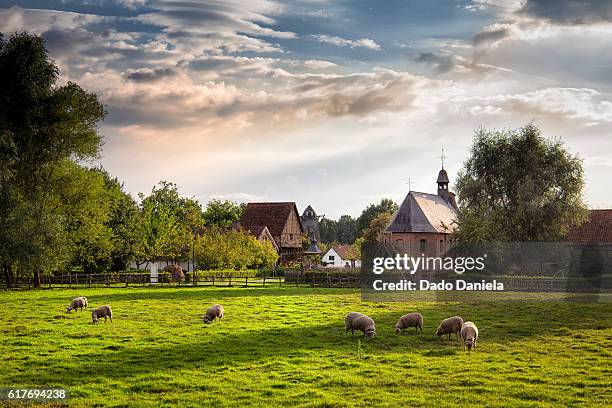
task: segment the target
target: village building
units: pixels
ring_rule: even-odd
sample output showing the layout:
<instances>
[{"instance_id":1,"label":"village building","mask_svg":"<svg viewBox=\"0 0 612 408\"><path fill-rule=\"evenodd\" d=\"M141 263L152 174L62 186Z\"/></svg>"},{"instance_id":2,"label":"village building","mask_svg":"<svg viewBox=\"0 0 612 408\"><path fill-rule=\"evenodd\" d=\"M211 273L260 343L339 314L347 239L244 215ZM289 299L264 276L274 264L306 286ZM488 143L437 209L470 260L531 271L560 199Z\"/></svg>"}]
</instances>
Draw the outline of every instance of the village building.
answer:
<instances>
[{"instance_id":1,"label":"village building","mask_svg":"<svg viewBox=\"0 0 612 408\"><path fill-rule=\"evenodd\" d=\"M275 240L267 227L268 226L242 226L239 222L235 224L238 227L254 236L259 242L264 243L269 242L272 246L276 252L279 252L279 248Z\"/></svg>"},{"instance_id":2,"label":"village building","mask_svg":"<svg viewBox=\"0 0 612 408\"><path fill-rule=\"evenodd\" d=\"M310 204L304 211L301 217L302 224L304 228L307 233L310 240L314 239L318 242L320 242L320 237L319 220L320 216L318 216Z\"/></svg>"},{"instance_id":3,"label":"village building","mask_svg":"<svg viewBox=\"0 0 612 408\"><path fill-rule=\"evenodd\" d=\"M332 268L349 267L357 268L361 267L361 262L357 251L352 245L333 245L321 256L321 262L323 266Z\"/></svg>"},{"instance_id":4,"label":"village building","mask_svg":"<svg viewBox=\"0 0 612 408\"><path fill-rule=\"evenodd\" d=\"M428 256L437 256L446 252L450 244L450 234L455 230L458 210L455 198L455 194L449 191L449 177L443 166L438 175L437 182L438 187L437 194L410 191L398 209L391 218L389 223L383 233L383 242L396 244L404 252L416 254L424 254Z\"/></svg>"},{"instance_id":5,"label":"village building","mask_svg":"<svg viewBox=\"0 0 612 408\"><path fill-rule=\"evenodd\" d=\"M567 237L567 241L578 243L590 244L607 243L612 243L612 209L592 209L589 214L589 219L582 225L571 228Z\"/></svg>"},{"instance_id":6,"label":"village building","mask_svg":"<svg viewBox=\"0 0 612 408\"><path fill-rule=\"evenodd\" d=\"M303 226L295 202L264 202L262 203L248 203L242 216L239 221L240 227L256 233L261 228L265 227L272 238L280 256L280 262L284 263L294 261L300 260L302 256L302 235L305 231Z\"/></svg>"}]
</instances>

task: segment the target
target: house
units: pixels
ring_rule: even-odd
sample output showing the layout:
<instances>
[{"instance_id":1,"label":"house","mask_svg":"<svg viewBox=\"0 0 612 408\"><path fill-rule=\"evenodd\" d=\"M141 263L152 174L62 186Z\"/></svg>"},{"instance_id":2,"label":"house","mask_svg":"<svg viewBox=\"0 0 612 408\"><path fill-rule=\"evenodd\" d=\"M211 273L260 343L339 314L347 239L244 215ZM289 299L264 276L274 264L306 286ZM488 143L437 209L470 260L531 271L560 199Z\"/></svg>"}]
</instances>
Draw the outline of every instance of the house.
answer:
<instances>
[{"instance_id":1,"label":"house","mask_svg":"<svg viewBox=\"0 0 612 408\"><path fill-rule=\"evenodd\" d=\"M403 251L416 254L424 254L430 256L437 256L447 251L450 243L449 237L456 227L456 222L458 211L454 193L450 192L448 188L449 181L447 173L443 167L438 174L437 183L438 187L437 194L433 194L410 191L398 209L393 215L383 233L383 242L401 245Z\"/></svg>"},{"instance_id":2,"label":"house","mask_svg":"<svg viewBox=\"0 0 612 408\"><path fill-rule=\"evenodd\" d=\"M356 268L361 267L361 261L355 248L350 245L334 245L327 250L321 257L321 263L326 267L338 268L341 267L354 267Z\"/></svg>"},{"instance_id":3,"label":"house","mask_svg":"<svg viewBox=\"0 0 612 408\"><path fill-rule=\"evenodd\" d=\"M244 231L248 232L255 237L258 241L263 243L267 242L271 243L271 244L276 252L279 252L279 248L274 239L272 235L266 226L255 226L243 227L240 223L236 223L236 226L243 229Z\"/></svg>"},{"instance_id":4,"label":"house","mask_svg":"<svg viewBox=\"0 0 612 408\"><path fill-rule=\"evenodd\" d=\"M319 217L314 210L310 204L304 211L301 217L302 224L304 228L308 235L308 239L314 239L318 242L320 242L320 237L319 220L318 222Z\"/></svg>"},{"instance_id":5,"label":"house","mask_svg":"<svg viewBox=\"0 0 612 408\"><path fill-rule=\"evenodd\" d=\"M287 262L299 260L302 256L302 235L305 231L303 226L295 202L264 202L262 203L248 203L242 216L238 222L241 227L250 230L257 231L261 227L266 227L274 241L279 252L281 262Z\"/></svg>"},{"instance_id":6,"label":"house","mask_svg":"<svg viewBox=\"0 0 612 408\"><path fill-rule=\"evenodd\" d=\"M590 210L589 218L588 221L581 225L570 229L567 237L567 241L579 243L591 244L598 243L612 243L612 209L599 209L597 210Z\"/></svg>"}]
</instances>

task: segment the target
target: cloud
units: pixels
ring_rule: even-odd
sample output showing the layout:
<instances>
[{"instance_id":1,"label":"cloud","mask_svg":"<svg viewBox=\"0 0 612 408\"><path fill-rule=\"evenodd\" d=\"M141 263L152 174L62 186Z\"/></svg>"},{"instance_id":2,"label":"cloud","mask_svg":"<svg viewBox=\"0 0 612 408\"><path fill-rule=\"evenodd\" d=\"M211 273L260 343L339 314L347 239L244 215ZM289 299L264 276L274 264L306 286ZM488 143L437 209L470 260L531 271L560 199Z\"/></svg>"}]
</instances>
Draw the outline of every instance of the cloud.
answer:
<instances>
[{"instance_id":1,"label":"cloud","mask_svg":"<svg viewBox=\"0 0 612 408\"><path fill-rule=\"evenodd\" d=\"M174 69L168 68L160 68L156 69L144 68L138 69L130 69L126 71L125 76L126 79L131 81L138 82L149 82L156 81L165 77L174 76L176 73Z\"/></svg>"},{"instance_id":2,"label":"cloud","mask_svg":"<svg viewBox=\"0 0 612 408\"><path fill-rule=\"evenodd\" d=\"M322 34L308 36L313 39L322 43L335 45L337 46L353 48L365 48L375 50L380 50L382 47L373 40L366 38L355 40L346 39L339 37L335 36L331 36Z\"/></svg>"},{"instance_id":3,"label":"cloud","mask_svg":"<svg viewBox=\"0 0 612 408\"><path fill-rule=\"evenodd\" d=\"M521 7L516 10L517 14L547 21L554 24L567 25L587 25L607 22L608 23L612 22L612 2L608 0L565 0L561 1L553 0L526 0Z\"/></svg>"},{"instance_id":4,"label":"cloud","mask_svg":"<svg viewBox=\"0 0 612 408\"><path fill-rule=\"evenodd\" d=\"M451 71L456 65L455 56L451 54L446 55L442 54L430 53L420 53L415 59L415 61L424 63L429 65L433 67L436 73L441 74Z\"/></svg>"}]
</instances>

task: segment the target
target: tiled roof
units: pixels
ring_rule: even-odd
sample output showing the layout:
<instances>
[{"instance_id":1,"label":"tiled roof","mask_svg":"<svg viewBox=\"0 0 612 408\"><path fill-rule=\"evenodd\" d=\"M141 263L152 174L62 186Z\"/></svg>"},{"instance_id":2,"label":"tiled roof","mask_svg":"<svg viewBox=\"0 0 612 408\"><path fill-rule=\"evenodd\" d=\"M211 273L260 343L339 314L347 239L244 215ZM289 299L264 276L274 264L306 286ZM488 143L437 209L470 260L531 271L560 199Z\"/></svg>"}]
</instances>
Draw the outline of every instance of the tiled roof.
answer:
<instances>
[{"instance_id":1,"label":"tiled roof","mask_svg":"<svg viewBox=\"0 0 612 408\"><path fill-rule=\"evenodd\" d=\"M447 200L440 196L432 194L411 191L405 199L398 210L393 215L385 231L393 233L428 232L435 233L450 233L456 228L457 210Z\"/></svg>"},{"instance_id":2,"label":"tiled roof","mask_svg":"<svg viewBox=\"0 0 612 408\"><path fill-rule=\"evenodd\" d=\"M337 254L344 260L358 260L359 258L358 254L354 247L350 245L334 245L332 247Z\"/></svg>"},{"instance_id":3,"label":"tiled roof","mask_svg":"<svg viewBox=\"0 0 612 408\"><path fill-rule=\"evenodd\" d=\"M254 226L266 226L275 239L280 236L291 213L294 209L299 222L299 217L296 206L294 202L266 202L262 203L248 203L246 208L239 222L242 227L247 228Z\"/></svg>"},{"instance_id":4,"label":"tiled roof","mask_svg":"<svg viewBox=\"0 0 612 408\"><path fill-rule=\"evenodd\" d=\"M582 225L571 229L568 235L568 241L575 242L600 243L606 242L608 243L612 242L612 209L604 209L602 210L591 210L589 220Z\"/></svg>"}]
</instances>

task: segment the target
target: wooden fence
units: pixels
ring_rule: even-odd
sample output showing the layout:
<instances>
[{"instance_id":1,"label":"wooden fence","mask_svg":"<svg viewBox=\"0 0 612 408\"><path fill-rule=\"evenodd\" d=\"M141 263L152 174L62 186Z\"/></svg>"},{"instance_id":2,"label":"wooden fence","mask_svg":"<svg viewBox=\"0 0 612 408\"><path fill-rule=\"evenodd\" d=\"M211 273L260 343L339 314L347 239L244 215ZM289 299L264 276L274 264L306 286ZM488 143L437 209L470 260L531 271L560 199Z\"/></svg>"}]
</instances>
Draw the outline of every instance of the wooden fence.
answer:
<instances>
[{"instance_id":1,"label":"wooden fence","mask_svg":"<svg viewBox=\"0 0 612 408\"><path fill-rule=\"evenodd\" d=\"M54 275L41 277L39 289L82 287L94 288L99 287L130 287L179 286L192 287L196 286L255 287L278 286L288 285L295 286L303 285L333 287L359 287L359 275L336 274L332 272L323 273L306 273L299 271L287 271L281 274L258 276L252 277L223 275L200 276L196 273L189 274L184 281L175 281L168 275L160 274L157 279L157 283L151 283L151 276L146 273L129 273L73 274ZM34 278L16 278L9 287L4 279L0 277L0 289L35 289Z\"/></svg>"}]
</instances>

